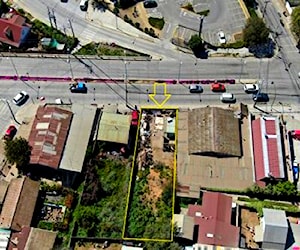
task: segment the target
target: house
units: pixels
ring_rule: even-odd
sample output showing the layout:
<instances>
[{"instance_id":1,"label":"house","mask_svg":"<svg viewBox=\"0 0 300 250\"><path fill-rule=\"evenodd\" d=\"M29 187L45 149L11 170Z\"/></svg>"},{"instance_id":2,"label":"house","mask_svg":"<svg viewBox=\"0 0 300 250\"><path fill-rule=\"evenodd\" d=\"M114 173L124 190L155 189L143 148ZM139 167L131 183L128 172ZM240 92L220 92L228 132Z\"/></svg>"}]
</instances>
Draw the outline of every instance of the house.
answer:
<instances>
[{"instance_id":1,"label":"house","mask_svg":"<svg viewBox=\"0 0 300 250\"><path fill-rule=\"evenodd\" d=\"M24 249L37 250L46 250L53 249L53 248L57 234L57 232L50 231L26 226L27 227L23 227L21 231L12 233L12 234L9 241L8 250Z\"/></svg>"},{"instance_id":2,"label":"house","mask_svg":"<svg viewBox=\"0 0 300 250\"><path fill-rule=\"evenodd\" d=\"M261 218L260 225L255 227L255 235L254 239L256 242L261 244L261 249L270 249L274 250L278 249L278 250L282 249L282 250L286 249L286 245L288 233L288 224L286 216L285 211L272 209L263 208L263 217Z\"/></svg>"},{"instance_id":3,"label":"house","mask_svg":"<svg viewBox=\"0 0 300 250\"><path fill-rule=\"evenodd\" d=\"M252 121L252 129L253 151L254 159L255 175L255 179L258 184L264 185L264 183L274 179L284 179L285 177L283 157L283 152L279 122L277 117L265 117L259 117Z\"/></svg>"},{"instance_id":4,"label":"house","mask_svg":"<svg viewBox=\"0 0 300 250\"><path fill-rule=\"evenodd\" d=\"M197 237L196 241L200 244L219 246L234 247L238 247L239 243L239 227L235 226L231 224L232 216L232 198L226 195L220 193L208 192L204 192L202 200L202 205L189 205L187 215L193 217L195 226L194 233Z\"/></svg>"},{"instance_id":5,"label":"house","mask_svg":"<svg viewBox=\"0 0 300 250\"><path fill-rule=\"evenodd\" d=\"M38 107L32 126L29 137L29 143L32 147L32 151L30 159L31 171L47 178L61 178L64 186L71 186L74 182L76 178L81 172L85 157L86 150L91 139L91 134L94 128L97 108L90 105L83 105L74 104L70 105L61 106L53 105L46 105Z\"/></svg>"},{"instance_id":6,"label":"house","mask_svg":"<svg viewBox=\"0 0 300 250\"><path fill-rule=\"evenodd\" d=\"M183 197L199 198L200 191L201 187L231 189L244 189L253 185L253 166L252 161L250 115L248 113L247 106L242 106L240 110L235 111L216 107L208 107L178 112L177 131L177 195ZM245 113L245 115L240 115L240 113Z\"/></svg>"},{"instance_id":7,"label":"house","mask_svg":"<svg viewBox=\"0 0 300 250\"><path fill-rule=\"evenodd\" d=\"M3 205L0 217L0 228L7 229L11 229L15 231L20 231L23 226L30 226L35 208L36 203L39 192L39 188L40 182L31 180L27 177L20 178L16 178L11 181L8 188Z\"/></svg>"},{"instance_id":8,"label":"house","mask_svg":"<svg viewBox=\"0 0 300 250\"><path fill-rule=\"evenodd\" d=\"M0 42L16 47L19 47L25 43L28 36L30 32L31 26L25 22L26 20L25 18L19 15L12 12L13 13L8 13L7 17L1 18L0 19Z\"/></svg>"}]
</instances>

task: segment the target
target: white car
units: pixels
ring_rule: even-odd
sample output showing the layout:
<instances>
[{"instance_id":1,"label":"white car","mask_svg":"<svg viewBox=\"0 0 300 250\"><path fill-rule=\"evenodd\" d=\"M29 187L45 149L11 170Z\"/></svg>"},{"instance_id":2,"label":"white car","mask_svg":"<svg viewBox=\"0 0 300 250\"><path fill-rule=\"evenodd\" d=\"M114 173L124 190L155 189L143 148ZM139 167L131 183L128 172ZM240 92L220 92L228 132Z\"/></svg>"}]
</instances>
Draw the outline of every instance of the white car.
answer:
<instances>
[{"instance_id":1,"label":"white car","mask_svg":"<svg viewBox=\"0 0 300 250\"><path fill-rule=\"evenodd\" d=\"M29 97L30 96L26 93L28 92L22 91L16 95L13 99L13 103L19 106L26 102L26 101Z\"/></svg>"},{"instance_id":2,"label":"white car","mask_svg":"<svg viewBox=\"0 0 300 250\"><path fill-rule=\"evenodd\" d=\"M225 44L226 43L226 39L225 35L223 31L219 31L218 33L219 43L221 44Z\"/></svg>"},{"instance_id":3,"label":"white car","mask_svg":"<svg viewBox=\"0 0 300 250\"><path fill-rule=\"evenodd\" d=\"M259 85L257 84L245 84L244 87L244 91L247 93L257 93L259 90Z\"/></svg>"},{"instance_id":4,"label":"white car","mask_svg":"<svg viewBox=\"0 0 300 250\"><path fill-rule=\"evenodd\" d=\"M236 98L235 98L234 94L230 93L222 93L220 97L220 100L224 103L234 103L236 102Z\"/></svg>"}]
</instances>

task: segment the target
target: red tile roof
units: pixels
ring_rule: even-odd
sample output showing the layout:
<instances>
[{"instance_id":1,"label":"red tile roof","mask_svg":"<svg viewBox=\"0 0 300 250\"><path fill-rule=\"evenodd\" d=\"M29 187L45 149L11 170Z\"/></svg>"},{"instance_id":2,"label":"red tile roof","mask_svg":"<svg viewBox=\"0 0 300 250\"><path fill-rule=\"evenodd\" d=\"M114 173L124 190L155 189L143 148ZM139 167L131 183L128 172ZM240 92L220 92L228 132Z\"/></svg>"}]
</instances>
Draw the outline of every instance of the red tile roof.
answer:
<instances>
[{"instance_id":1,"label":"red tile roof","mask_svg":"<svg viewBox=\"0 0 300 250\"><path fill-rule=\"evenodd\" d=\"M17 47L19 47L22 41L22 36L23 36L28 32L23 29L27 29L31 26L25 23L25 18L19 15L15 14L14 14L9 18L0 18L0 41L7 44Z\"/></svg>"},{"instance_id":2,"label":"red tile roof","mask_svg":"<svg viewBox=\"0 0 300 250\"><path fill-rule=\"evenodd\" d=\"M256 181L260 181L271 176L275 178L284 178L284 174L282 154L282 148L280 134L279 124L277 118L263 117L265 118L260 117L252 121L252 135L253 141L254 161L255 169Z\"/></svg>"},{"instance_id":3,"label":"red tile roof","mask_svg":"<svg viewBox=\"0 0 300 250\"><path fill-rule=\"evenodd\" d=\"M29 143L32 147L31 157L30 160L30 164L36 164L45 166L57 169L60 163L67 138L71 122L72 116L72 112L55 107L45 106L40 106L37 111L32 127L29 138Z\"/></svg>"},{"instance_id":4,"label":"red tile roof","mask_svg":"<svg viewBox=\"0 0 300 250\"><path fill-rule=\"evenodd\" d=\"M188 205L188 215L194 217L194 221L195 225L199 225L198 239L197 242L203 244L207 244L219 246L237 247L239 243L239 228L235 226L231 225L231 217L232 201L231 197L224 195L220 193L209 192L205 192L203 196L202 202L202 206L198 205Z\"/></svg>"}]
</instances>

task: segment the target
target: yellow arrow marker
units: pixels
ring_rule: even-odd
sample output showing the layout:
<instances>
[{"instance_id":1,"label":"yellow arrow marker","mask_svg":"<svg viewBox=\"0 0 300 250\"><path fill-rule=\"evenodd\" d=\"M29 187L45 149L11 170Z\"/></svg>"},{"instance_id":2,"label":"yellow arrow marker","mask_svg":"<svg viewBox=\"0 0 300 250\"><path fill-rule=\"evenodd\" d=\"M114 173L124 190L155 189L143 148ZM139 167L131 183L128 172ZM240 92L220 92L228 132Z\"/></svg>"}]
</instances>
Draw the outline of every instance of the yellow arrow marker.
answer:
<instances>
[{"instance_id":1,"label":"yellow arrow marker","mask_svg":"<svg viewBox=\"0 0 300 250\"><path fill-rule=\"evenodd\" d=\"M162 107L170 98L171 96L172 95L167 93L167 84L165 83L159 83L155 82L153 85L153 94L149 94L150 99L159 107ZM162 101L159 101L156 99L157 89L158 86L163 86L164 92L163 90L163 95L164 97Z\"/></svg>"}]
</instances>

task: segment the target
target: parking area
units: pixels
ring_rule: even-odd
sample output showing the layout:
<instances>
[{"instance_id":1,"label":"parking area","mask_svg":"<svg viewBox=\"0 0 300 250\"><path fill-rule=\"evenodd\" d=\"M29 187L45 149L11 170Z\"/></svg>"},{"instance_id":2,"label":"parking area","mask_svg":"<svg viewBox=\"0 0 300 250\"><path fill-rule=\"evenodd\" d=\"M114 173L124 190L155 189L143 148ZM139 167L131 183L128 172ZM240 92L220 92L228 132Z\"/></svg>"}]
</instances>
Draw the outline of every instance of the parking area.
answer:
<instances>
[{"instance_id":1,"label":"parking area","mask_svg":"<svg viewBox=\"0 0 300 250\"><path fill-rule=\"evenodd\" d=\"M211 1L209 0L192 0L194 1L179 0L175 2L170 0L157 0L158 6L159 7L155 8L146 9L149 16L160 18L164 18L165 22L165 25L160 38L167 39L175 39L184 41L188 41L191 35L199 33L200 21L200 15L198 13L209 11L208 15L203 19L202 32L202 38L207 42L215 46L219 45L218 33L221 29L225 34L227 42L234 42L243 29L249 14L242 0ZM194 12L189 11L183 8L181 8L189 3L193 4Z\"/></svg>"}]
</instances>

